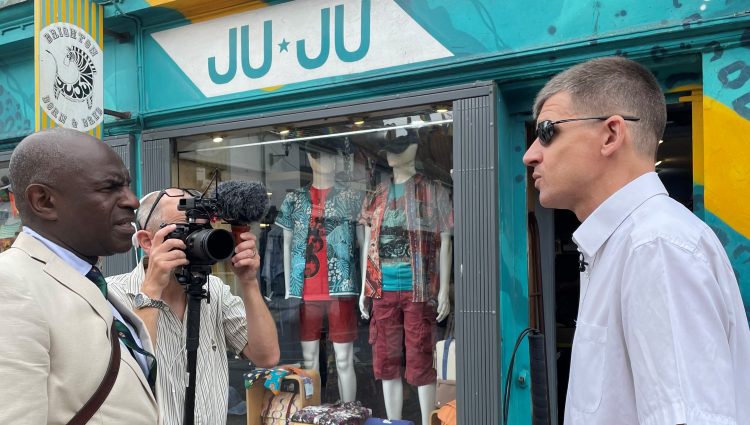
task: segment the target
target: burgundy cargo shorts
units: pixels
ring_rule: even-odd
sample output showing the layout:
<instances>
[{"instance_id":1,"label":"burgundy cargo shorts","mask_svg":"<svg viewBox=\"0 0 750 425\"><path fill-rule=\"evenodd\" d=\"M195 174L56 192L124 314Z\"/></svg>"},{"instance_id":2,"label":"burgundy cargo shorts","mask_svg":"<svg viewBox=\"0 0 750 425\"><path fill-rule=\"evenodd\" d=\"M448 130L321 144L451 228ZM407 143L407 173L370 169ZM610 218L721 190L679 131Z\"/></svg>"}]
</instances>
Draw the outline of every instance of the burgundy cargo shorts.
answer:
<instances>
[{"instance_id":1,"label":"burgundy cargo shorts","mask_svg":"<svg viewBox=\"0 0 750 425\"><path fill-rule=\"evenodd\" d=\"M405 378L408 383L415 386L420 386L436 383L436 371L433 367L433 355L436 326L436 309L433 303L412 301L413 291L383 291L380 299L373 298L373 306L369 341L372 346L374 375L376 379L390 380L400 378L403 354L405 345L406 359Z\"/></svg>"}]
</instances>

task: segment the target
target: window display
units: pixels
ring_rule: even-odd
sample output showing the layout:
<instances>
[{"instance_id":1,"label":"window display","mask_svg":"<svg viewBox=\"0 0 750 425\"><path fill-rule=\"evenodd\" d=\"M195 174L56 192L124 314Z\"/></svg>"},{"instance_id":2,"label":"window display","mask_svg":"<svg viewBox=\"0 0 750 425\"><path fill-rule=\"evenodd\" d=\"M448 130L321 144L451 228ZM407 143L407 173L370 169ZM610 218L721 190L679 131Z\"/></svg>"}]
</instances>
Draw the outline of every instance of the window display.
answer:
<instances>
[{"instance_id":1,"label":"window display","mask_svg":"<svg viewBox=\"0 0 750 425\"><path fill-rule=\"evenodd\" d=\"M354 401L356 393L356 378L353 361L353 342L356 338L357 324L354 307L357 288L355 260L356 237L354 225L354 218L361 205L362 194L335 181L336 163L336 153L323 151L332 148L341 153L345 146L340 139L334 138L321 145L307 142L305 149L312 172L312 183L287 194L282 204L275 223L284 229L284 264L286 297L302 298L299 312L300 324L300 336L305 368L318 370L319 364L320 342L324 315L328 322L328 336L333 345L341 401Z\"/></svg>"},{"instance_id":2,"label":"window display","mask_svg":"<svg viewBox=\"0 0 750 425\"><path fill-rule=\"evenodd\" d=\"M260 243L262 290L276 322L281 350L281 365L301 365L300 374L320 375L320 403L340 406L360 406L375 418L402 419L425 425L436 406L435 343L453 336L452 291L452 112L429 105L401 110L373 112L364 117L344 117L176 138L177 154L173 169L173 185L203 190L217 169L223 180L261 181L267 189L271 207L265 218L251 226ZM244 394L243 374L251 369L245 360L230 360L230 393ZM242 397L230 398L228 423L244 423L245 418L234 414L260 415L257 408L241 406ZM233 276L225 264L216 264L214 273L233 286Z\"/></svg>"},{"instance_id":3,"label":"window display","mask_svg":"<svg viewBox=\"0 0 750 425\"><path fill-rule=\"evenodd\" d=\"M8 175L8 161L0 162L0 252L4 251L10 247L21 230L21 221L17 210L15 207L14 197Z\"/></svg>"}]
</instances>

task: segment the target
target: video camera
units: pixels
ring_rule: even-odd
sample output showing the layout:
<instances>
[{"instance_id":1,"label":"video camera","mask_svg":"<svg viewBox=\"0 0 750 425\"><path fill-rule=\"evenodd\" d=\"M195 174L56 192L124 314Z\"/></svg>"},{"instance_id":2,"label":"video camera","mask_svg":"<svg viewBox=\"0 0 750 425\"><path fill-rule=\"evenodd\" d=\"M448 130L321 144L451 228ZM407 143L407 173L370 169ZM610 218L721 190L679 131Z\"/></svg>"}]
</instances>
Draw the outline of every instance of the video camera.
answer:
<instances>
[{"instance_id":1,"label":"video camera","mask_svg":"<svg viewBox=\"0 0 750 425\"><path fill-rule=\"evenodd\" d=\"M189 192L195 196L188 198L180 198L177 210L185 212L187 224L180 224L166 237L182 240L186 246L185 253L190 264L177 273L177 280L183 284L198 283L198 279L205 281L212 265L232 257L235 246L235 237L232 232L222 229L214 229L210 223L221 220L232 225L233 232L248 231L243 226L261 219L267 211L269 202L266 188L261 182L233 181L226 181L217 184L212 198L205 193Z\"/></svg>"},{"instance_id":2,"label":"video camera","mask_svg":"<svg viewBox=\"0 0 750 425\"><path fill-rule=\"evenodd\" d=\"M178 210L186 212L187 224L176 224L176 229L167 235L167 238L180 239L186 244L185 250L187 258L191 265L212 265L219 261L225 260L231 257L234 249L234 238L228 230L212 228L211 223L217 219L223 219L221 210L215 198L199 197L195 198L183 198L179 200Z\"/></svg>"},{"instance_id":3,"label":"video camera","mask_svg":"<svg viewBox=\"0 0 750 425\"><path fill-rule=\"evenodd\" d=\"M176 229L167 235L165 239L180 239L186 244L185 253L189 264L175 271L178 282L185 285L194 283L202 285L205 281L212 265L231 257L234 250L234 238L229 231L222 229L214 229L210 223L219 219L223 219L221 209L216 198L201 195L191 198L181 198L177 207L178 211L185 211L187 224L180 223L176 224Z\"/></svg>"}]
</instances>

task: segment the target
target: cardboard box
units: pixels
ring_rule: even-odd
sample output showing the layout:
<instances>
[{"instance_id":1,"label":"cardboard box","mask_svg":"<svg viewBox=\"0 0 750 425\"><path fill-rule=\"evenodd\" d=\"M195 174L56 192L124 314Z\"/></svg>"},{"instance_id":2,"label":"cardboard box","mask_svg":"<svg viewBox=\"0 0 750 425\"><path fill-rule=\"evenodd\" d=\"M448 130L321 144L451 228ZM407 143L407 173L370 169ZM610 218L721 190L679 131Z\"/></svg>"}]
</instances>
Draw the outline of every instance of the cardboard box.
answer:
<instances>
[{"instance_id":1,"label":"cardboard box","mask_svg":"<svg viewBox=\"0 0 750 425\"><path fill-rule=\"evenodd\" d=\"M285 389L295 388L299 395L299 399L302 403L303 407L314 405L319 405L321 402L321 385L320 376L317 371L304 369L305 374L312 379L312 391L308 398L304 383L304 377L297 374L289 374L283 378L281 386L282 390ZM266 392L272 393L264 387L265 379L258 379L250 388L246 390L247 416L247 425L262 425L262 420L261 415L263 411L263 404L266 397Z\"/></svg>"}]
</instances>

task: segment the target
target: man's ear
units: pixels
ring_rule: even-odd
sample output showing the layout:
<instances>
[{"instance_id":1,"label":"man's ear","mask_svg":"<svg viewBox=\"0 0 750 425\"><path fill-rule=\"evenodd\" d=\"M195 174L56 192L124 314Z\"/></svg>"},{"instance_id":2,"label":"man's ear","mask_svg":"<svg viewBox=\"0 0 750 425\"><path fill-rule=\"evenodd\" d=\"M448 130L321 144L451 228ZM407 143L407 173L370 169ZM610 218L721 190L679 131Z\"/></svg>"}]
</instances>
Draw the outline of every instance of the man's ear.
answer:
<instances>
[{"instance_id":1,"label":"man's ear","mask_svg":"<svg viewBox=\"0 0 750 425\"><path fill-rule=\"evenodd\" d=\"M58 213L56 207L56 197L51 188L43 184L31 184L26 188L25 195L29 210L36 216L46 221L56 221L58 218Z\"/></svg>"},{"instance_id":2,"label":"man's ear","mask_svg":"<svg viewBox=\"0 0 750 425\"><path fill-rule=\"evenodd\" d=\"M148 255L152 246L152 241L150 232L143 230L139 230L134 234L134 238L138 244L146 253Z\"/></svg>"},{"instance_id":3,"label":"man's ear","mask_svg":"<svg viewBox=\"0 0 750 425\"><path fill-rule=\"evenodd\" d=\"M606 119L605 124L606 138L601 147L601 154L606 157L612 156L617 151L623 148L627 138L629 137L625 122L622 117L616 115Z\"/></svg>"}]
</instances>

